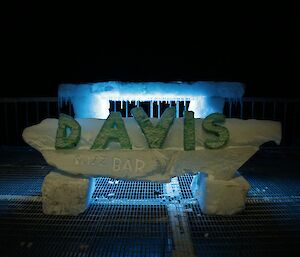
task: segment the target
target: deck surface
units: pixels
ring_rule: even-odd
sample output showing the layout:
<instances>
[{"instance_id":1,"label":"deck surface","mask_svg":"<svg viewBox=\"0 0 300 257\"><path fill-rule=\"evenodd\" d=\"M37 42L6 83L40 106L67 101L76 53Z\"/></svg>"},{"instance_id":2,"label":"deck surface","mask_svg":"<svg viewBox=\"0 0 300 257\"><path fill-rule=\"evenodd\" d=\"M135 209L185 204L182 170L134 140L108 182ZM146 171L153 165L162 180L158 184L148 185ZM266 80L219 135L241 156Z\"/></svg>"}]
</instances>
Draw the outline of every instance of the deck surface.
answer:
<instances>
[{"instance_id":1,"label":"deck surface","mask_svg":"<svg viewBox=\"0 0 300 257\"><path fill-rule=\"evenodd\" d=\"M243 213L227 217L203 215L198 204L193 201L189 186L193 176L188 174L178 178L178 196L171 198L164 195L165 184L137 181L125 181L106 178L97 178L96 188L93 194L93 202L86 212L76 217L44 215L41 208L41 188L44 176L52 169L34 149L26 147L0 147L0 256L39 256L175 256L176 247L168 210L170 204L181 206L186 217L192 245L196 256L298 256L300 237L300 149L270 147L262 149L239 170L252 185L248 195L246 209Z\"/></svg>"}]
</instances>

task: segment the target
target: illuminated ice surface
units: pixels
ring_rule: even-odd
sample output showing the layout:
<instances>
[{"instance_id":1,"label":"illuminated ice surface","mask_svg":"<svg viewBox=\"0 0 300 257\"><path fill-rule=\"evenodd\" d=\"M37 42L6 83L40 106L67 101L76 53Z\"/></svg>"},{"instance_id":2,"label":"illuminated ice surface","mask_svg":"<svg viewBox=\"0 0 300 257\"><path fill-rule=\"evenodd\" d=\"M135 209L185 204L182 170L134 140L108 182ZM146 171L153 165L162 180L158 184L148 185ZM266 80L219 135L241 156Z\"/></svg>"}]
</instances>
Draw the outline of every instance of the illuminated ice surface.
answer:
<instances>
[{"instance_id":1,"label":"illuminated ice surface","mask_svg":"<svg viewBox=\"0 0 300 257\"><path fill-rule=\"evenodd\" d=\"M190 101L189 110L194 112L195 118L203 118L212 113L217 112L223 112L224 102L225 98L235 101L240 100L244 93L244 88L243 84L236 82L212 82L208 81L192 82L124 82L110 81L106 82L79 84L60 84L58 93L60 104L67 101L71 101L73 105L76 118L97 118L106 119L109 113L109 101L142 101Z\"/></svg>"}]
</instances>

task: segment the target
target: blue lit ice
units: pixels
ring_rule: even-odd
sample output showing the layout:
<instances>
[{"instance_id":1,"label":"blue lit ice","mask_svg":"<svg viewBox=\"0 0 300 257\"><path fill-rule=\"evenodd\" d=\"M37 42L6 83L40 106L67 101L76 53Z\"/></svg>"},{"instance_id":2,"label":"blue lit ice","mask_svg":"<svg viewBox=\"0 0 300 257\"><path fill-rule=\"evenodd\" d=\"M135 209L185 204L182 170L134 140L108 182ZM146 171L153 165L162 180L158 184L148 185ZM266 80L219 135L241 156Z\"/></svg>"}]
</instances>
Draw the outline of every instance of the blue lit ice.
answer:
<instances>
[{"instance_id":1,"label":"blue lit ice","mask_svg":"<svg viewBox=\"0 0 300 257\"><path fill-rule=\"evenodd\" d=\"M64 102L71 101L74 107L75 118L95 118L106 119L109 114L109 101L134 101L136 105L138 101L142 102L149 101L190 101L189 107L189 111L194 111L194 118L203 118L214 112L223 112L224 102L226 98L235 101L239 101L244 93L244 87L242 83L236 82L213 82L209 81L187 82L127 82L110 81L105 82L78 84L60 84L58 94L61 105Z\"/></svg>"}]
</instances>

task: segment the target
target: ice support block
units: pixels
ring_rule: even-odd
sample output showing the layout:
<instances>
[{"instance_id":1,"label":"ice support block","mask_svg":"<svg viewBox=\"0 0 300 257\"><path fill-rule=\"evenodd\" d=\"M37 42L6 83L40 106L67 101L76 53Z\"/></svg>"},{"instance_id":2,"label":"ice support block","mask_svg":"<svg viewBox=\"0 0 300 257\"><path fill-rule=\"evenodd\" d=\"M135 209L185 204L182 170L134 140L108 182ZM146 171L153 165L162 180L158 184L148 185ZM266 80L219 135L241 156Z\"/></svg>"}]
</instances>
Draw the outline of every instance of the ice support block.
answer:
<instances>
[{"instance_id":1,"label":"ice support block","mask_svg":"<svg viewBox=\"0 0 300 257\"><path fill-rule=\"evenodd\" d=\"M91 200L91 196L94 189L94 180L92 177L74 176L65 174L59 171L60 170L56 170L51 172L45 177L42 188L42 200L43 210L44 214L53 215L77 215L85 211L88 207Z\"/></svg>"},{"instance_id":2,"label":"ice support block","mask_svg":"<svg viewBox=\"0 0 300 257\"><path fill-rule=\"evenodd\" d=\"M249 190L250 186L246 179L238 173L236 173L235 177L229 180L223 180L215 179L214 176L203 173L198 173L194 178L191 185L192 194L198 201L201 209L204 214L217 215L230 215L238 213L244 210L245 208L246 197Z\"/></svg>"}]
</instances>

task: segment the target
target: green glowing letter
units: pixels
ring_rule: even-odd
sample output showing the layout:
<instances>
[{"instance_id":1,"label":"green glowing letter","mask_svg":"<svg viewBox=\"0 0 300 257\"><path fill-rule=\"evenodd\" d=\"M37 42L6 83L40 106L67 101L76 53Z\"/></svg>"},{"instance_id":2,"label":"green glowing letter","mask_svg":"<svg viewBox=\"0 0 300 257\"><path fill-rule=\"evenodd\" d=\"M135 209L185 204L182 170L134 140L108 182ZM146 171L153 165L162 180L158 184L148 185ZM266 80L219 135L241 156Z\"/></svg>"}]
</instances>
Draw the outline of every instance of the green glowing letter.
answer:
<instances>
[{"instance_id":1,"label":"green glowing letter","mask_svg":"<svg viewBox=\"0 0 300 257\"><path fill-rule=\"evenodd\" d=\"M184 114L184 150L195 150L195 127L194 112L190 111L186 111Z\"/></svg>"},{"instance_id":2,"label":"green glowing letter","mask_svg":"<svg viewBox=\"0 0 300 257\"><path fill-rule=\"evenodd\" d=\"M207 132L211 133L217 136L219 138L215 139L209 139L205 140L204 145L205 143L205 147L212 149L216 149L220 148L226 144L228 142L229 138L229 133L228 129L224 127L217 124L215 123L221 123L225 122L225 117L223 114L219 113L214 113L209 115L203 120L202 125L203 129Z\"/></svg>"},{"instance_id":3,"label":"green glowing letter","mask_svg":"<svg viewBox=\"0 0 300 257\"><path fill-rule=\"evenodd\" d=\"M156 126L153 125L147 115L142 108L135 108L131 110L131 113L139 125L143 132L145 136L149 146L149 148L162 148L165 139L168 133L169 129L172 124L175 117L175 108L173 107L168 107L164 112L161 118Z\"/></svg>"},{"instance_id":4,"label":"green glowing letter","mask_svg":"<svg viewBox=\"0 0 300 257\"><path fill-rule=\"evenodd\" d=\"M127 132L120 112L111 112L101 128L91 148L92 149L105 149L108 145L110 141L115 141L120 143L122 149L130 149L132 148L129 137Z\"/></svg>"},{"instance_id":5,"label":"green glowing letter","mask_svg":"<svg viewBox=\"0 0 300 257\"><path fill-rule=\"evenodd\" d=\"M58 123L58 127L56 137L55 148L58 149L70 149L75 147L78 143L80 139L81 132L81 128L78 122L72 118L72 117L65 114L60 114L59 120Z\"/></svg>"}]
</instances>

